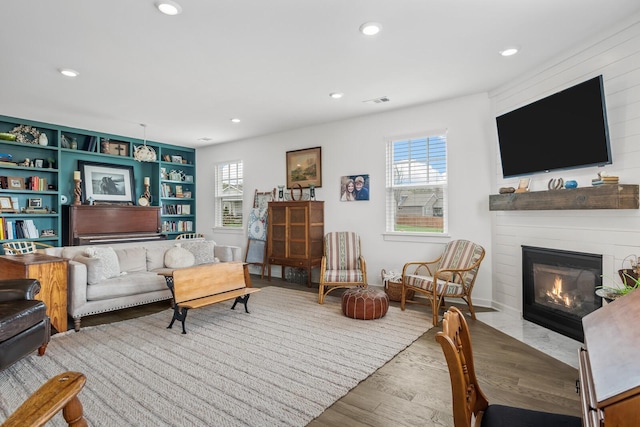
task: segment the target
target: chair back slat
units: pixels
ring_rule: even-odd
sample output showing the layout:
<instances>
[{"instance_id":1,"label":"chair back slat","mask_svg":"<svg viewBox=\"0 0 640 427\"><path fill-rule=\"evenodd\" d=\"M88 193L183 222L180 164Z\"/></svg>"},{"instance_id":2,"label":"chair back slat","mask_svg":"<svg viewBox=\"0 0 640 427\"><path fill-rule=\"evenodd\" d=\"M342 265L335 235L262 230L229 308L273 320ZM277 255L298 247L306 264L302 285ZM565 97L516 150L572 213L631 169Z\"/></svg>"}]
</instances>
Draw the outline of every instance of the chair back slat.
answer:
<instances>
[{"instance_id":1,"label":"chair back slat","mask_svg":"<svg viewBox=\"0 0 640 427\"><path fill-rule=\"evenodd\" d=\"M360 268L359 264L360 252L360 239L358 234L354 232L329 232L325 237L325 254L327 258L326 270L356 270Z\"/></svg>"}]
</instances>

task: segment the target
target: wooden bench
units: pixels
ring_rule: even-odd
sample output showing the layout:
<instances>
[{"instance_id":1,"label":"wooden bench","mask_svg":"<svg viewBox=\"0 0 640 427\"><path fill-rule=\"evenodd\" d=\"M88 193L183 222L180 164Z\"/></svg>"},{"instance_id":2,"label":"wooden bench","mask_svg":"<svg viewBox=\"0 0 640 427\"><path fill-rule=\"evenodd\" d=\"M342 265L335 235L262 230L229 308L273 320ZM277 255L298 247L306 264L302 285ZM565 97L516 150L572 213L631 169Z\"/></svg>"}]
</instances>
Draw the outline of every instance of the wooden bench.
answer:
<instances>
[{"instance_id":1,"label":"wooden bench","mask_svg":"<svg viewBox=\"0 0 640 427\"><path fill-rule=\"evenodd\" d=\"M169 273L163 273L167 282L167 286L171 289L174 299L174 311L172 320L167 328L172 328L176 319L182 322L182 333L186 335L185 322L188 310L202 307L219 302L236 299L231 309L235 309L236 304L240 302L244 304L246 313L249 313L247 303L251 293L258 292L260 288L252 288L252 286L247 264L240 262L225 262L223 263L206 264L180 269L176 269Z\"/></svg>"}]
</instances>

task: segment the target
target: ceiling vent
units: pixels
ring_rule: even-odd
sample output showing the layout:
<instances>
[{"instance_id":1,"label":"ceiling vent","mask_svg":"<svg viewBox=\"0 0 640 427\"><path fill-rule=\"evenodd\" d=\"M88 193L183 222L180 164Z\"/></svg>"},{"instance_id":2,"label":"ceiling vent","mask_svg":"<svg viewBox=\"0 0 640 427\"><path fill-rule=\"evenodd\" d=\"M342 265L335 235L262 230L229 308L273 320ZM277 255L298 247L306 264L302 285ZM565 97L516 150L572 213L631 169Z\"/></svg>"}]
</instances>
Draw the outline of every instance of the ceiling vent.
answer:
<instances>
[{"instance_id":1,"label":"ceiling vent","mask_svg":"<svg viewBox=\"0 0 640 427\"><path fill-rule=\"evenodd\" d=\"M385 96L381 97L363 101L363 103L373 104L377 104L389 102L390 100L388 97Z\"/></svg>"}]
</instances>

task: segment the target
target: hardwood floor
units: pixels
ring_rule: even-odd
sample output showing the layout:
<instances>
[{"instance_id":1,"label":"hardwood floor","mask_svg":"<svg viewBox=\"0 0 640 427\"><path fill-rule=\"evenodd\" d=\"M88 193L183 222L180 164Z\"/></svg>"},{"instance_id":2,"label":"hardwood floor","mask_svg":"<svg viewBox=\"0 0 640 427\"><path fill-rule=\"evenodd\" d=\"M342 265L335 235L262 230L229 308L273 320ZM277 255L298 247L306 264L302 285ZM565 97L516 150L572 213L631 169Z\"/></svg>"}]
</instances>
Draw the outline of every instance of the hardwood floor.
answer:
<instances>
[{"instance_id":1,"label":"hardwood floor","mask_svg":"<svg viewBox=\"0 0 640 427\"><path fill-rule=\"evenodd\" d=\"M366 426L453 426L450 385L448 371L441 348L434 338L440 327L434 327L369 377L336 402L317 418L310 423L309 427ZM579 396L575 391L575 381L579 377L576 369L541 352L480 322L468 318L473 344L477 375L485 393L491 402L539 410L580 416ZM82 318L82 327L112 322L153 313L167 308L170 304L166 301L125 310ZM257 287L277 286L317 293L317 286L308 289L306 285L294 284L275 278L270 282L252 274L253 285ZM430 310L423 306L410 305L409 310Z\"/></svg>"}]
</instances>

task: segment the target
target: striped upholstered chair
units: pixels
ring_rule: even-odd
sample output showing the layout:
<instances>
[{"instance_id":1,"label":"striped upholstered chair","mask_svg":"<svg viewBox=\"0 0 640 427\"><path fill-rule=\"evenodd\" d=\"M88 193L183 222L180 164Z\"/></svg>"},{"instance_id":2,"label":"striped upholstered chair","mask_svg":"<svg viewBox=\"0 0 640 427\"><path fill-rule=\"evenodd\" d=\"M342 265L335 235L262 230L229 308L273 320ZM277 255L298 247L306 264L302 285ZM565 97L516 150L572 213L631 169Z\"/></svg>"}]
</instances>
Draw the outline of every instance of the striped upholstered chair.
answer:
<instances>
[{"instance_id":1,"label":"striped upholstered chair","mask_svg":"<svg viewBox=\"0 0 640 427\"><path fill-rule=\"evenodd\" d=\"M335 289L354 287L356 286L367 287L366 265L365 260L361 253L360 239L358 234L354 232L330 232L325 235L324 240L324 253L321 264L319 291L318 300L319 304L323 304L325 296Z\"/></svg>"},{"instance_id":2,"label":"striped upholstered chair","mask_svg":"<svg viewBox=\"0 0 640 427\"><path fill-rule=\"evenodd\" d=\"M407 291L411 290L424 295L428 298L433 311L433 324L438 325L438 310L444 307L445 298L461 298L467 303L471 316L475 320L475 314L472 303L471 296L472 291L480 264L486 253L482 246L466 240L456 240L448 243L441 256L432 261L406 263L403 269L402 283L401 310L405 309ZM413 301L419 303L418 299Z\"/></svg>"}]
</instances>

